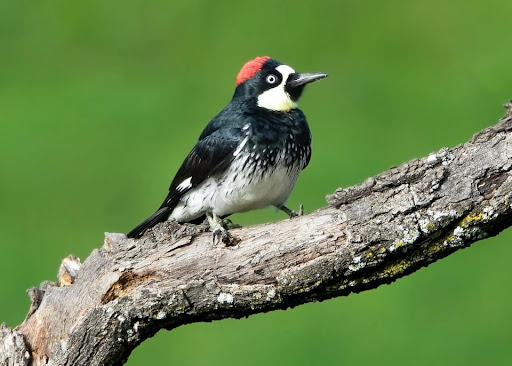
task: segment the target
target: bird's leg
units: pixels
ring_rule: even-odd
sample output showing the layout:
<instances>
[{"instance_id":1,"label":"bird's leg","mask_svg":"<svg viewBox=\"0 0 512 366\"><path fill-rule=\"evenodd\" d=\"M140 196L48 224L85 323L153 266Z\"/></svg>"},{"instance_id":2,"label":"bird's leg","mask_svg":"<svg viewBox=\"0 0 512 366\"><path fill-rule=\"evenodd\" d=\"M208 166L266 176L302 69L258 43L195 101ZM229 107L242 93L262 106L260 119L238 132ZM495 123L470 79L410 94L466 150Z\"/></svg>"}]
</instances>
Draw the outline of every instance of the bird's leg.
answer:
<instances>
[{"instance_id":1,"label":"bird's leg","mask_svg":"<svg viewBox=\"0 0 512 366\"><path fill-rule=\"evenodd\" d=\"M302 216L304 212L304 208L302 204L301 203L299 210L299 212L295 212L294 210L290 210L290 209L283 205L284 206L279 207L279 209L286 213L290 218L296 217L298 216Z\"/></svg>"},{"instance_id":2,"label":"bird's leg","mask_svg":"<svg viewBox=\"0 0 512 366\"><path fill-rule=\"evenodd\" d=\"M216 244L221 241L228 246L236 245L238 241L228 232L224 226L224 220L220 218L220 217L213 213L207 213L206 216L212 232L213 243Z\"/></svg>"},{"instance_id":3,"label":"bird's leg","mask_svg":"<svg viewBox=\"0 0 512 366\"><path fill-rule=\"evenodd\" d=\"M219 239L222 239L222 236L227 233L227 231L222 224L222 219L216 215L212 213L207 213L206 215L210 228L211 232L212 230L213 241L215 245L217 243Z\"/></svg>"}]
</instances>

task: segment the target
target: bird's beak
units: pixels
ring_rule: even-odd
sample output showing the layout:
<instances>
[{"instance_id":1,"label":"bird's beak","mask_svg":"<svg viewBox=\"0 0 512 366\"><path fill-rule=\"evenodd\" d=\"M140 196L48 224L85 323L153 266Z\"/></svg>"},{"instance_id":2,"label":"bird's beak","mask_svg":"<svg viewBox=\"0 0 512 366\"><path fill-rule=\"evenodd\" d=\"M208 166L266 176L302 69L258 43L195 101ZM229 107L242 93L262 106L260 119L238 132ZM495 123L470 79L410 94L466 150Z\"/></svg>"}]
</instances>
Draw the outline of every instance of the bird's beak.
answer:
<instances>
[{"instance_id":1,"label":"bird's beak","mask_svg":"<svg viewBox=\"0 0 512 366\"><path fill-rule=\"evenodd\" d=\"M286 85L291 88L297 87L303 85L322 79L328 76L327 74L323 73L293 73L289 75Z\"/></svg>"}]
</instances>

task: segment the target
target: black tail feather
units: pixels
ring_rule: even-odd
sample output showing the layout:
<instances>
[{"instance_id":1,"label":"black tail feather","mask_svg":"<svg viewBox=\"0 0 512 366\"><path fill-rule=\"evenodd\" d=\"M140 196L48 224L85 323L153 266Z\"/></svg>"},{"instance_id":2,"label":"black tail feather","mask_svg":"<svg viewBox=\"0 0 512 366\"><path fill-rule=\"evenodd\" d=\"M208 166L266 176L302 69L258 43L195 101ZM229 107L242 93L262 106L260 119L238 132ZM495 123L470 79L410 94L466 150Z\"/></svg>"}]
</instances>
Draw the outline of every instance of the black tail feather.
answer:
<instances>
[{"instance_id":1,"label":"black tail feather","mask_svg":"<svg viewBox=\"0 0 512 366\"><path fill-rule=\"evenodd\" d=\"M158 223L166 221L172 210L168 207L162 207L148 218L128 233L127 236L129 238L140 238L144 233L148 229L154 226Z\"/></svg>"}]
</instances>

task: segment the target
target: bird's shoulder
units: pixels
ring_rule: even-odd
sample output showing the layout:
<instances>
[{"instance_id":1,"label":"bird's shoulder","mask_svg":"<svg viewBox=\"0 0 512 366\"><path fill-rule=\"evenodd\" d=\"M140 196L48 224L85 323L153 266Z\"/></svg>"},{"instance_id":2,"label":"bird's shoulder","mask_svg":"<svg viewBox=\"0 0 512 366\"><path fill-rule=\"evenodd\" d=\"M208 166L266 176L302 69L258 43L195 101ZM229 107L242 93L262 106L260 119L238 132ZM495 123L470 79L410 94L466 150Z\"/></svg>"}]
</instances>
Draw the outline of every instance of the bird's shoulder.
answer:
<instances>
[{"instance_id":1,"label":"bird's shoulder","mask_svg":"<svg viewBox=\"0 0 512 366\"><path fill-rule=\"evenodd\" d=\"M251 118L251 116L244 112L241 108L237 108L237 106L232 103L230 103L210 121L204 129L199 137L199 141L200 141L213 134L220 130L221 131L227 131L228 134L232 134L243 128Z\"/></svg>"}]
</instances>

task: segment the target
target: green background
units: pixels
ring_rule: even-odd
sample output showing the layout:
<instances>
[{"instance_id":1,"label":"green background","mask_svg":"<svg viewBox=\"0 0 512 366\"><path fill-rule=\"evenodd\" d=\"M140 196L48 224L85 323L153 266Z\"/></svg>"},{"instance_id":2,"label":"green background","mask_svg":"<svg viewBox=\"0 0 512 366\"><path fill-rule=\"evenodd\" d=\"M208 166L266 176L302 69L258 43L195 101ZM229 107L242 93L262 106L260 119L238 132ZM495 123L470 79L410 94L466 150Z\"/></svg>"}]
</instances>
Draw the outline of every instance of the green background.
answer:
<instances>
[{"instance_id":1,"label":"green background","mask_svg":"<svg viewBox=\"0 0 512 366\"><path fill-rule=\"evenodd\" d=\"M288 204L295 209L302 202L308 212L325 205L325 196L339 186L349 186L407 160L466 141L477 131L496 122L504 111L502 106L512 95L512 33L509 20L512 9L511 0L465 1L267 1L237 2L201 1L52 1L2 0L0 7L0 279L0 320L13 327L22 321L30 305L24 290L54 277L61 259L71 253L85 259L92 249L102 245L103 232L126 232L160 205L171 178L207 122L231 99L236 74L244 62L258 55L269 55L301 71L329 72L329 78L308 87L300 105L308 116L314 141L311 165L303 172ZM364 293L237 320L187 325L170 332L162 331L134 351L127 365L228 365L232 364L323 365L346 364L417 365L509 365L512 330L510 268L512 231L508 231L451 256L393 284ZM283 219L283 214L269 209L235 216L234 221L245 225Z\"/></svg>"}]
</instances>

